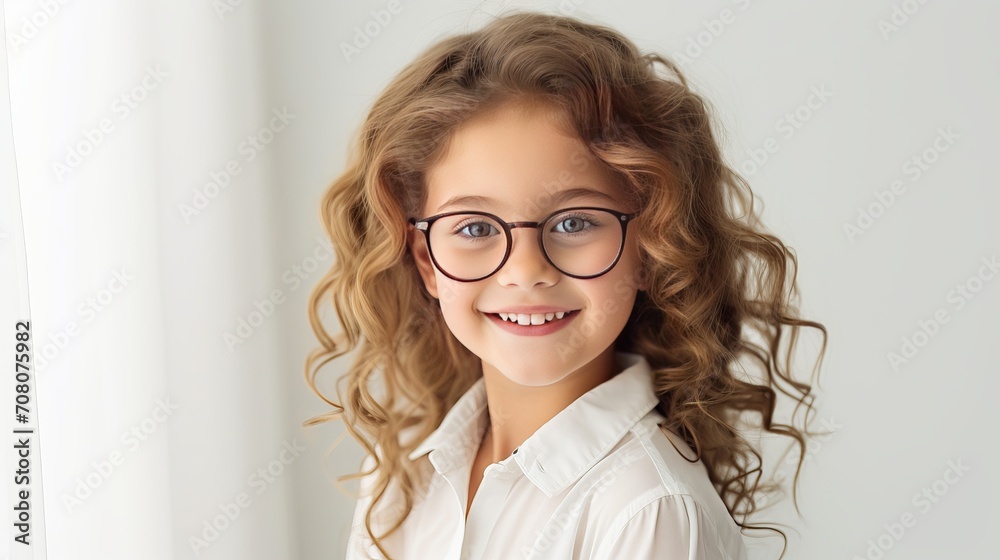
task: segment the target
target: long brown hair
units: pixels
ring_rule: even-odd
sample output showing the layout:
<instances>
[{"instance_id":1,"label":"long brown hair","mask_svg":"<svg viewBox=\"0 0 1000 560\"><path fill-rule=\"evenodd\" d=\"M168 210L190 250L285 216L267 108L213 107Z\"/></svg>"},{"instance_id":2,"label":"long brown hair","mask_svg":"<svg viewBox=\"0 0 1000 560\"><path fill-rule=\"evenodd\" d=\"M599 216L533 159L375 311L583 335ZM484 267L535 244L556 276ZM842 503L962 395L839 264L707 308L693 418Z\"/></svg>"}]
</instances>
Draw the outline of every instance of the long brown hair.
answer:
<instances>
[{"instance_id":1,"label":"long brown hair","mask_svg":"<svg viewBox=\"0 0 1000 560\"><path fill-rule=\"evenodd\" d=\"M338 482L378 472L364 526L374 543L396 531L408 516L423 479L407 455L440 424L445 414L482 374L480 360L457 341L444 322L439 303L426 292L407 246L406 217L417 215L424 202L426 172L442 155L454 130L467 119L510 98L541 99L566 116L578 136L644 210L635 223L649 289L640 292L615 348L645 355L653 370L665 426L684 438L701 459L734 520L743 528L773 528L745 523L771 492L781 491L778 483L760 484L762 455L741 433L739 423L752 420L751 427L792 438L804 452L809 431L774 421L778 390L796 401L792 425L801 404L812 410L811 384L793 379L791 362L800 326L813 327L823 333L814 378L825 351L828 333L822 324L797 317L796 254L759 222L748 183L725 163L713 135L709 104L692 90L675 63L658 53L641 53L633 43L610 28L563 16L519 11L500 16L479 30L445 38L430 46L398 74L375 101L359 133L346 168L321 198L320 217L338 257L310 295L309 320L321 345L306 358L306 382L333 410L304 422L305 426L343 418L347 430L375 460L375 469L338 477ZM371 514L393 480L401 491L400 517L383 536L372 533ZM354 350L358 354L336 385L340 404L326 398L314 384L321 366ZM332 337L320 321L320 307L332 302L343 331ZM782 366L779 346L787 327L788 346ZM792 486L794 497L802 460L800 456ZM760 366L757 379L745 373L749 366ZM380 379L385 395L374 390Z\"/></svg>"}]
</instances>

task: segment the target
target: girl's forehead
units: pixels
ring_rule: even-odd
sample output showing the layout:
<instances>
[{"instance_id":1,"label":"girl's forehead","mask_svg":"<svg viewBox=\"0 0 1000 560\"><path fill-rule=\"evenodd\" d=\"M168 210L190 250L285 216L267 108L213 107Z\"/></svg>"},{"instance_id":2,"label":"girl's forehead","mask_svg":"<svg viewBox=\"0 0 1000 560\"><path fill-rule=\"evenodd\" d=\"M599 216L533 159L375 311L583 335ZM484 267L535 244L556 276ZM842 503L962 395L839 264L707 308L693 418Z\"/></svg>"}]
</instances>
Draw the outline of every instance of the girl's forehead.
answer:
<instances>
[{"instance_id":1,"label":"girl's forehead","mask_svg":"<svg viewBox=\"0 0 1000 560\"><path fill-rule=\"evenodd\" d=\"M583 141L545 119L537 119L534 113L490 113L489 117L466 123L455 132L446 150L426 174L426 215L458 209L477 209L485 211L515 211L527 208L542 209L551 208L556 209L568 203L590 204L614 208L620 194L603 163L592 154Z\"/></svg>"},{"instance_id":2,"label":"girl's forehead","mask_svg":"<svg viewBox=\"0 0 1000 560\"><path fill-rule=\"evenodd\" d=\"M571 206L592 206L625 211L624 199L616 186L602 174L592 172L586 173L556 173L547 178L514 176L504 178L495 176L483 177L441 176L430 182L424 206L425 216L459 210L478 210L493 213L509 219L530 219L555 210Z\"/></svg>"},{"instance_id":3,"label":"girl's forehead","mask_svg":"<svg viewBox=\"0 0 1000 560\"><path fill-rule=\"evenodd\" d=\"M505 196L501 193L495 196L459 193L447 199L440 205L432 209L433 213L437 213L462 209L473 209L491 212L497 211L501 212L515 210L519 208L533 207L540 210L550 209L555 210L569 205L580 206L592 205L602 207L614 208L620 202L614 194L591 186L579 185L574 185L547 191L541 191L534 193L535 197L534 204L526 205L523 198Z\"/></svg>"}]
</instances>

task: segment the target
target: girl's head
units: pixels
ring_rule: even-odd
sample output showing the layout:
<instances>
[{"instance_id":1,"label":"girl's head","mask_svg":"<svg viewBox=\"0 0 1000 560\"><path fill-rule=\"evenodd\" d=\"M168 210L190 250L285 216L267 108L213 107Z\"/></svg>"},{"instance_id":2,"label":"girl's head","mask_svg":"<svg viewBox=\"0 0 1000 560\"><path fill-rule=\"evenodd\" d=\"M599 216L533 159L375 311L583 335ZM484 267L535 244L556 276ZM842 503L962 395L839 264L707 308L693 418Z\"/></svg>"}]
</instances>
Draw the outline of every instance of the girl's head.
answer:
<instances>
[{"instance_id":1,"label":"girl's head","mask_svg":"<svg viewBox=\"0 0 1000 560\"><path fill-rule=\"evenodd\" d=\"M436 427L453 403L491 366L526 386L552 384L608 349L643 353L652 367L666 426L685 438L702 459L731 512L752 513L758 488L753 457L760 456L734 427L743 412L759 413L763 429L790 436L804 446L804 432L772 421L777 388L804 403L811 385L793 380L776 359L783 326L790 327L793 346L799 326L813 326L826 333L822 325L797 318L789 299L794 294L795 255L757 222L748 185L724 162L712 131L708 104L690 89L676 65L656 53L643 54L625 37L606 27L556 15L520 12L498 18L480 30L446 38L430 46L396 76L371 107L346 170L322 197L321 216L338 258L311 295L310 320L322 345L306 362L307 381L315 389L314 375L324 363L360 347L359 353L343 378L348 384L334 411L309 423L344 417L347 429L378 461L377 497L395 479L407 497L398 523L408 515L420 478L406 455ZM559 209L582 206L604 208L630 217L618 262L602 275L583 279L565 273L581 260L553 257L561 249L554 239L543 256L537 228L511 228L512 245L504 266L487 277L464 283L452 277L478 278L495 267L458 256L447 261L445 245L410 223L447 212L475 210L490 213L506 222L541 221ZM533 304L581 311L562 331L534 340L502 332L488 313ZM332 340L318 319L320 306L332 301L343 329L340 341ZM503 256L504 232L479 222L461 231L469 235L497 234ZM761 367L758 382L736 374L742 356ZM572 217L547 224L558 231L576 231L584 222ZM580 187L595 193L562 199ZM430 259L426 237L439 265ZM480 197L447 203L456 197Z\"/></svg>"},{"instance_id":2,"label":"girl's head","mask_svg":"<svg viewBox=\"0 0 1000 560\"><path fill-rule=\"evenodd\" d=\"M409 248L429 295L439 301L441 313L451 333L488 368L526 386L549 385L592 364L599 355L607 358L627 321L643 279L634 225L628 226L637 209L635 197L623 189L606 166L594 158L572 128L564 124L560 106L514 98L469 119L451 133L446 152L425 172L423 203L415 215L417 219L432 218L427 230L410 229ZM503 321L518 322L517 311L524 321L549 319L561 329L544 336L522 336L501 327ZM544 222L537 227L512 227L509 250L503 222ZM533 312L525 307L541 306Z\"/></svg>"}]
</instances>

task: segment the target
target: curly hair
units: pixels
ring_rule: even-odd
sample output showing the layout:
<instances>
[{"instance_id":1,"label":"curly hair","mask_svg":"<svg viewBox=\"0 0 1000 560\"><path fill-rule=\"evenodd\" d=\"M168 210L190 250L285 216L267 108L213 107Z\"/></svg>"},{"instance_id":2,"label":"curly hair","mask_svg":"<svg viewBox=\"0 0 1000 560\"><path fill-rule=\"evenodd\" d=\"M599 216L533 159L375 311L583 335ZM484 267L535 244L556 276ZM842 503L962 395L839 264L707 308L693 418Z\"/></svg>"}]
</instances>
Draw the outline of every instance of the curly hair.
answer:
<instances>
[{"instance_id":1,"label":"curly hair","mask_svg":"<svg viewBox=\"0 0 1000 560\"><path fill-rule=\"evenodd\" d=\"M644 53L614 29L559 15L519 11L496 18L479 30L447 37L430 46L392 80L374 103L351 150L346 170L332 182L320 201L321 220L336 252L336 261L315 286L309 300L309 321L321 345L306 358L305 375L309 387L334 409L304 422L305 426L338 419L374 460L374 469L339 477L338 482L377 472L364 526L375 545L399 528L411 511L424 475L406 456L439 426L448 410L482 375L481 363L446 327L438 301L427 294L407 245L407 217L417 215L426 198L426 172L442 157L456 128L468 119L509 100L542 101L563 114L576 135L643 210L636 224L648 289L639 292L627 324L615 342L616 349L643 354L651 366L665 428L675 431L695 450L734 520L742 528L781 530L745 522L780 484L760 482L763 464L759 449L744 436L740 424L792 438L804 452L810 432L793 424L801 404L813 410L812 385L793 379L791 364L800 326L813 327L823 333L813 381L826 348L827 328L797 316L796 254L761 224L748 183L724 161L712 132L712 112L671 60L657 53ZM372 533L372 512L393 480L403 491L399 518L383 536ZM357 349L355 360L336 382L339 405L317 390L316 375L325 364ZM320 321L320 307L332 301L343 331L332 337ZM789 425L774 421L778 390L796 401ZM782 366L779 347L787 327L788 347ZM793 501L803 459L800 455L792 485ZM745 370L759 365L756 379ZM384 396L374 390L380 378Z\"/></svg>"}]
</instances>

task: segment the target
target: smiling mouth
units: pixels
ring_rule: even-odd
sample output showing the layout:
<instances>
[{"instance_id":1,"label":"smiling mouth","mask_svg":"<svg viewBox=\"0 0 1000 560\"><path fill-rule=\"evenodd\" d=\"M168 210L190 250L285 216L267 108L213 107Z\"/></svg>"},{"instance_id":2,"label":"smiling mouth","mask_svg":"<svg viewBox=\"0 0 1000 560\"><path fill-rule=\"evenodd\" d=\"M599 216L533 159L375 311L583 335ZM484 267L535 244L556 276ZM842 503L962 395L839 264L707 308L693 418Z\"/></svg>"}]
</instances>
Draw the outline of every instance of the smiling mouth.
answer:
<instances>
[{"instance_id":1,"label":"smiling mouth","mask_svg":"<svg viewBox=\"0 0 1000 560\"><path fill-rule=\"evenodd\" d=\"M536 326L564 320L572 317L581 310L574 310L569 312L547 313L543 314L485 313L508 323L526 326Z\"/></svg>"}]
</instances>

